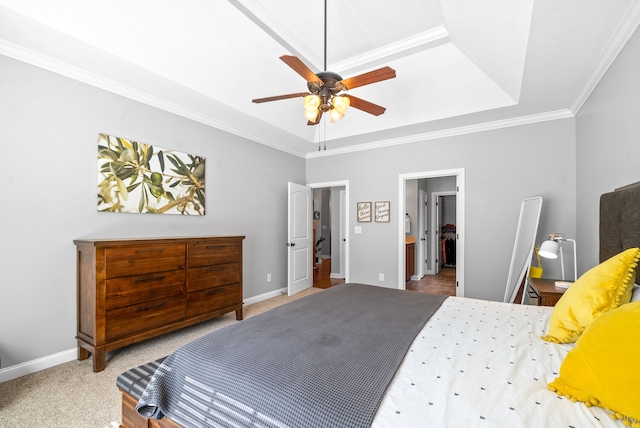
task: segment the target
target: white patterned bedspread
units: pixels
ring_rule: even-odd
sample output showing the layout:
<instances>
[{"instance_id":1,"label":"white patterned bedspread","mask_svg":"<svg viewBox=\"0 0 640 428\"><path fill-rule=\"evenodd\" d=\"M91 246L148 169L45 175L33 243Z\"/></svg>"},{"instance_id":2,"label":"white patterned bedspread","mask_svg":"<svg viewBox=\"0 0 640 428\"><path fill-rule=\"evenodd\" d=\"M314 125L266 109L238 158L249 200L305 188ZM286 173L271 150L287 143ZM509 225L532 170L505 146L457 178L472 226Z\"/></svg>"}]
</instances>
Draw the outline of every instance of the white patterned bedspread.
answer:
<instances>
[{"instance_id":1,"label":"white patterned bedspread","mask_svg":"<svg viewBox=\"0 0 640 428\"><path fill-rule=\"evenodd\" d=\"M545 342L539 337L545 333L552 308L510 304L457 297L449 297L419 333L391 384L372 424L373 428L410 427L448 428L469 427L573 427L577 428L610 426L620 428L623 424L612 420L606 410L595 407L588 408L581 403L575 403L548 390L546 385L557 377L562 360L573 345L562 345Z\"/></svg>"}]
</instances>

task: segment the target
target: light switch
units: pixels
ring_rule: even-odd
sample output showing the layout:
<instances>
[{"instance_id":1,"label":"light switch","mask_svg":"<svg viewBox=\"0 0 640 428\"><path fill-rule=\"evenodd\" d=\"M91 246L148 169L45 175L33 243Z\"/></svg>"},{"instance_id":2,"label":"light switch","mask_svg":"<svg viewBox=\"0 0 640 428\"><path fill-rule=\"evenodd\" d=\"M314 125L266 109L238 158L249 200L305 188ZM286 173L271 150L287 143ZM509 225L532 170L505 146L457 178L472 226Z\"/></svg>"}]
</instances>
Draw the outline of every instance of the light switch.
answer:
<instances>
[{"instance_id":1,"label":"light switch","mask_svg":"<svg viewBox=\"0 0 640 428\"><path fill-rule=\"evenodd\" d=\"M355 226L354 229L354 233L357 234L361 234L362 232L362 227L360 226Z\"/></svg>"}]
</instances>

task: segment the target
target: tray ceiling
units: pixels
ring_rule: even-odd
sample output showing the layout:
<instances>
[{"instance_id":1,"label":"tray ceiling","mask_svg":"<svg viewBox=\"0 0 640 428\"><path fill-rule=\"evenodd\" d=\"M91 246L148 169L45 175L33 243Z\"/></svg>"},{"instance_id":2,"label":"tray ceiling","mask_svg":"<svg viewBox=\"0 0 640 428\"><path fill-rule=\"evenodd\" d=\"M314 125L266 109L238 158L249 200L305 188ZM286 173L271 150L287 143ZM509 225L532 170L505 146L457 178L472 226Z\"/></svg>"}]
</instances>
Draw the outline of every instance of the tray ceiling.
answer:
<instances>
[{"instance_id":1,"label":"tray ceiling","mask_svg":"<svg viewBox=\"0 0 640 428\"><path fill-rule=\"evenodd\" d=\"M602 1L596 0L533 1L487 0L472 2L460 0L403 0L394 6L379 0L328 1L327 69L346 78L387 65L397 70L397 78L350 90L351 94L388 108L384 115L376 117L351 107L342 121L310 127L302 115L302 100L297 98L262 104L250 103L253 98L306 91L306 82L277 58L286 54L297 56L316 72L324 69L324 1L271 0L267 6L257 0L204 1L113 0L106 2L79 0L0 0L0 53L10 56L300 156L316 156L320 147L327 146L327 154L412 141L456 133L571 116L575 114L619 50L638 25L640 8L637 0Z\"/></svg>"}]
</instances>

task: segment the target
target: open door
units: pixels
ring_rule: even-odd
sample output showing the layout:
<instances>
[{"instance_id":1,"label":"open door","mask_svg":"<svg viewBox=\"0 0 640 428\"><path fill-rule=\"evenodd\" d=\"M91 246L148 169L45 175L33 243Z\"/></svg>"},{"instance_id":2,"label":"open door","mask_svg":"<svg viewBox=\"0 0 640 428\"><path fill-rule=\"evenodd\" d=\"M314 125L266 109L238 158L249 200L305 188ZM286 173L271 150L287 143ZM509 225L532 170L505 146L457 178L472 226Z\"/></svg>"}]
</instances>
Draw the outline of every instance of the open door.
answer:
<instances>
[{"instance_id":1,"label":"open door","mask_svg":"<svg viewBox=\"0 0 640 428\"><path fill-rule=\"evenodd\" d=\"M290 296L313 286L312 256L313 243L312 222L312 189L309 187L289 182L288 188L288 295Z\"/></svg>"}]
</instances>

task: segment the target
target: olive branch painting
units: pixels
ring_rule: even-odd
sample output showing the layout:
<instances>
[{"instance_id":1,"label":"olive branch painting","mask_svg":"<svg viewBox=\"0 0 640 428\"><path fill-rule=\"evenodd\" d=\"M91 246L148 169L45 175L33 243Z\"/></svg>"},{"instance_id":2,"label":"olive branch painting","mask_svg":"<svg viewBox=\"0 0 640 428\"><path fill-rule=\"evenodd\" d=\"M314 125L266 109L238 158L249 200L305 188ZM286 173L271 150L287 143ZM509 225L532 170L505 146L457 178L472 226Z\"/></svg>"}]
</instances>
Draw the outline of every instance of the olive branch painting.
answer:
<instances>
[{"instance_id":1,"label":"olive branch painting","mask_svg":"<svg viewBox=\"0 0 640 428\"><path fill-rule=\"evenodd\" d=\"M205 215L205 158L162 148L104 134L99 134L98 143L98 192L97 209L101 212L113 212L200 215Z\"/></svg>"}]
</instances>

